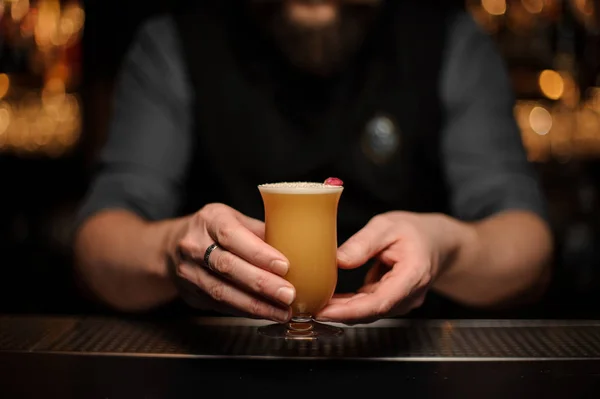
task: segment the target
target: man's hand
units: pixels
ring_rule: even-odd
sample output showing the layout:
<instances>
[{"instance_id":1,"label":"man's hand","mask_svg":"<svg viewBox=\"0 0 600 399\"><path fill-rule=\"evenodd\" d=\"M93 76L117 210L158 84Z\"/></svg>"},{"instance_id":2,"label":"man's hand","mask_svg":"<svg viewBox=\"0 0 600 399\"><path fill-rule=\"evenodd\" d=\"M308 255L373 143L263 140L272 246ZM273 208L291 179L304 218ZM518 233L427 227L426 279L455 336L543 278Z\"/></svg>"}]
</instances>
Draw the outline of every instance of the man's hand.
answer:
<instances>
[{"instance_id":1,"label":"man's hand","mask_svg":"<svg viewBox=\"0 0 600 399\"><path fill-rule=\"evenodd\" d=\"M281 253L264 242L264 226L263 222L250 218L227 206L220 204L209 204L192 216L180 232L172 258L176 284L183 298L192 306L237 315L269 319L279 322L287 322L291 316L290 306L295 296L294 287L284 279L289 267L289 262ZM208 266L203 260L208 247L215 243L219 246L210 254Z\"/></svg>"},{"instance_id":2,"label":"man's hand","mask_svg":"<svg viewBox=\"0 0 600 399\"><path fill-rule=\"evenodd\" d=\"M340 247L338 251L338 260L340 268L349 269L356 268L375 258L376 264L367 275L364 286L355 295L336 295L325 309L316 317L320 320L340 322L351 324L371 322L380 318L403 315L422 304L429 288L447 257L451 255L451 248L444 248L442 241L444 224L440 221L445 217L436 215L421 215L403 212L392 212L376 216L361 230Z\"/></svg>"},{"instance_id":3,"label":"man's hand","mask_svg":"<svg viewBox=\"0 0 600 399\"><path fill-rule=\"evenodd\" d=\"M334 321L352 324L372 321L385 317L400 316L421 305L429 288L463 305L491 309L515 305L536 300L542 295L549 281L551 270L552 239L548 226L544 220L532 212L516 210L509 210L472 223L465 223L442 214L418 214L402 212L392 212L376 216L360 231L338 249L339 267L348 269L359 267L374 258L377 262L367 276L364 286L354 295L335 296L327 307L316 318L326 321Z\"/></svg>"}]
</instances>

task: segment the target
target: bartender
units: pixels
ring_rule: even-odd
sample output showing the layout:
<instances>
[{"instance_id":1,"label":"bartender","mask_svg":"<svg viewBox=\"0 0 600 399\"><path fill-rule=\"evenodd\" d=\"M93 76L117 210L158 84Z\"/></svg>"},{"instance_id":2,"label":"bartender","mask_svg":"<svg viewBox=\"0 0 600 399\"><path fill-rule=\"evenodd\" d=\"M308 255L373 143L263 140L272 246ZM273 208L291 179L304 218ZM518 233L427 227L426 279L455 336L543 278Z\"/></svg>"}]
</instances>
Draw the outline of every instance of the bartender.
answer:
<instances>
[{"instance_id":1,"label":"bartender","mask_svg":"<svg viewBox=\"0 0 600 399\"><path fill-rule=\"evenodd\" d=\"M264 318L280 322L290 320L295 288L284 279L290 264L282 254L264 242L263 206L256 185L282 181L322 181L331 175L343 179L345 188L339 207L338 293L318 316L320 320L353 323L404 315L423 304L430 292L470 308L487 309L519 305L539 298L548 283L552 240L544 215L544 203L536 177L527 160L513 115L514 99L505 67L492 42L465 11L453 1L309 0L219 0L200 2L184 15L165 15L147 22L140 30L124 62L117 89L112 124L92 184L81 210L75 238L76 265L83 282L98 299L120 312L147 312L182 297L192 307L229 314Z\"/></svg>"}]
</instances>

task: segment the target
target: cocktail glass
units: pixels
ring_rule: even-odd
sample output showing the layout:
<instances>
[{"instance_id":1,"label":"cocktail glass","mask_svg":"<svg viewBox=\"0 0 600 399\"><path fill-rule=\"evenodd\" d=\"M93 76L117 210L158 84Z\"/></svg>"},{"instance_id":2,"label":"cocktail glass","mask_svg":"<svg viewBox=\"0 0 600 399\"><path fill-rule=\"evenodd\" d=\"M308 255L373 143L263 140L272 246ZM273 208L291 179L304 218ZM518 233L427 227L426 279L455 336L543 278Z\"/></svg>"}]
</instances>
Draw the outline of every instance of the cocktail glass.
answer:
<instances>
[{"instance_id":1,"label":"cocktail glass","mask_svg":"<svg viewBox=\"0 0 600 399\"><path fill-rule=\"evenodd\" d=\"M298 183L277 183L260 185L259 189L264 203L266 231L266 242L286 256L290 263L289 271L285 277L296 289L296 297L292 305L292 317L290 322L282 324L274 324L258 328L261 334L274 338L297 339L312 339L342 335L343 329L333 326L316 322L313 318L330 300L335 290L338 275L336 258L337 246L337 208L344 187L317 183L296 182Z\"/></svg>"}]
</instances>

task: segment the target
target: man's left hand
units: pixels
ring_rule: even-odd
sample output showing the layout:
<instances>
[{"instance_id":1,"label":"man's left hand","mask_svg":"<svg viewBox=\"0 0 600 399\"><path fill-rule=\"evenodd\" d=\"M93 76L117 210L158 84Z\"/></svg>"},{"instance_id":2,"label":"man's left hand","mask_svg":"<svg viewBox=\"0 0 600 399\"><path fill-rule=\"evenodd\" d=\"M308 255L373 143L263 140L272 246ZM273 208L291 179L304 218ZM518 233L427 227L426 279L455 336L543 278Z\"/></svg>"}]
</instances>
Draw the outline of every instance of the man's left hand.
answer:
<instances>
[{"instance_id":1,"label":"man's left hand","mask_svg":"<svg viewBox=\"0 0 600 399\"><path fill-rule=\"evenodd\" d=\"M338 251L339 268L350 269L359 267L372 259L376 260L375 266L368 272L364 286L355 294L335 295L327 306L317 315L317 319L323 321L340 322L348 324L367 323L382 318L403 315L420 306L446 255L442 245L444 216L398 212L391 212L376 216L361 230L340 247Z\"/></svg>"}]
</instances>

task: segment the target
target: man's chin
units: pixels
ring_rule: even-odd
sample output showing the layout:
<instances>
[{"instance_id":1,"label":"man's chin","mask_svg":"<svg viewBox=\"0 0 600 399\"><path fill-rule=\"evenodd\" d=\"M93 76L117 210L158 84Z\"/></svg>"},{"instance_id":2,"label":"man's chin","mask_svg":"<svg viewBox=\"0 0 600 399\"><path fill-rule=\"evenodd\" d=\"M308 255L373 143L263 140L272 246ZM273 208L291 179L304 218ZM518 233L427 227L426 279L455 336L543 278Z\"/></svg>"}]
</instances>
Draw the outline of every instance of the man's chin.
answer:
<instances>
[{"instance_id":1,"label":"man's chin","mask_svg":"<svg viewBox=\"0 0 600 399\"><path fill-rule=\"evenodd\" d=\"M343 8L335 1L285 0L275 1L259 0L251 0L252 9L258 25L264 28L271 35L283 54L294 67L306 73L320 75L331 75L339 71L351 58L361 45L371 20L374 15L375 7Z\"/></svg>"},{"instance_id":2,"label":"man's chin","mask_svg":"<svg viewBox=\"0 0 600 399\"><path fill-rule=\"evenodd\" d=\"M307 73L319 75L330 75L338 71L350 54L349 49L343 48L343 43L338 31L335 27L320 29L304 29L303 32L287 32L288 35L281 34L277 37L280 48L288 60L294 67Z\"/></svg>"}]
</instances>

